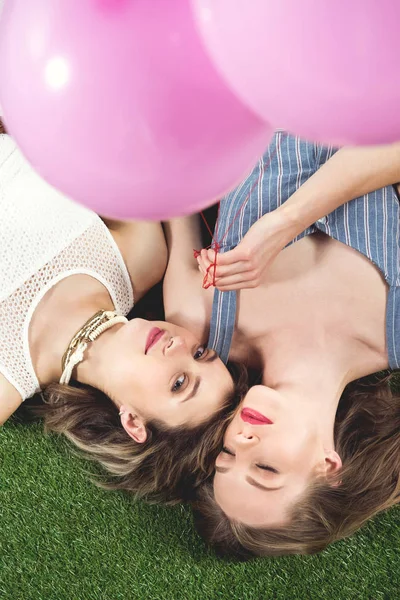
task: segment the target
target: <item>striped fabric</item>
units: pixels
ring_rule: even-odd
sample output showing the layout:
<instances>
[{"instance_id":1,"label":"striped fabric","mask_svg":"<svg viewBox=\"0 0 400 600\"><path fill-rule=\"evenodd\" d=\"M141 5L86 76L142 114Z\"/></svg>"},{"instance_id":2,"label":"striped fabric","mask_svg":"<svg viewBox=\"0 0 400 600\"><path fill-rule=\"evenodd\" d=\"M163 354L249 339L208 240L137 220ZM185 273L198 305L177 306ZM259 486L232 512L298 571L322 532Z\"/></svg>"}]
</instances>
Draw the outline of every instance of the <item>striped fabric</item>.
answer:
<instances>
[{"instance_id":1,"label":"striped fabric","mask_svg":"<svg viewBox=\"0 0 400 600\"><path fill-rule=\"evenodd\" d=\"M253 223L263 215L275 209L283 203L335 153L336 149L307 142L278 130L265 153L247 179L221 201L219 218L216 228L222 253L233 249L241 240ZM389 364L392 369L400 368L400 319L399 200L394 187L389 186L346 203L308 228L291 243L318 230L359 251L373 262L382 272L389 286L386 321L386 328ZM208 345L217 351L226 363L228 359L236 318L236 292L220 292L215 289L209 341Z\"/></svg>"}]
</instances>

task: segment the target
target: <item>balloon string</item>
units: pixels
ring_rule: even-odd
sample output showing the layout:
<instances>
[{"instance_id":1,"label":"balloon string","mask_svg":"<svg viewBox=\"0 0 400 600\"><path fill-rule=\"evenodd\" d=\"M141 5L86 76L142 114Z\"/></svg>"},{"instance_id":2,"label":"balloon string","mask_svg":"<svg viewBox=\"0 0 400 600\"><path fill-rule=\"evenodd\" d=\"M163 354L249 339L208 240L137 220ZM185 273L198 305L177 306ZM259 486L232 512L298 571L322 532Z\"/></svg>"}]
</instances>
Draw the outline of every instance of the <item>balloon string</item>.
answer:
<instances>
[{"instance_id":1,"label":"balloon string","mask_svg":"<svg viewBox=\"0 0 400 600\"><path fill-rule=\"evenodd\" d=\"M217 256L221 248L221 244L226 237L236 221L239 217L243 209L246 205L253 191L260 181L262 174L270 165L278 150L277 147L270 155L267 161L263 163L263 169L261 169L258 177L251 187L245 199L237 211L231 223L221 238L218 239L219 220L220 210L220 202L218 202L218 211L214 235L202 211L200 214L212 239L211 244L206 249L212 248L214 251L214 261L207 267L202 286L204 289L208 289L211 285L215 287L216 283ZM193 254L196 259L201 254L199 250L194 249ZM209 275L212 270L212 281L208 282Z\"/></svg>"}]
</instances>

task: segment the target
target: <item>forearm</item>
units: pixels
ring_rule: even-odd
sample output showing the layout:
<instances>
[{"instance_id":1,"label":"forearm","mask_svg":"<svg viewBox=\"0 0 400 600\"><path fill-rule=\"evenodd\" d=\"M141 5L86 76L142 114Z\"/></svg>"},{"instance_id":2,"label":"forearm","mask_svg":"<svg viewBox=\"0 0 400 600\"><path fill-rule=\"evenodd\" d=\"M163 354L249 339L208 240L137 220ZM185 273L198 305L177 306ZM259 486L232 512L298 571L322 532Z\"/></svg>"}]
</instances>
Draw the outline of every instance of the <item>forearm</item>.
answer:
<instances>
[{"instance_id":1,"label":"forearm","mask_svg":"<svg viewBox=\"0 0 400 600\"><path fill-rule=\"evenodd\" d=\"M169 266L177 261L181 264L197 269L197 264L193 256L193 249L202 249L202 244L201 229L199 215L195 214L190 216L174 218L164 224L165 233L169 255Z\"/></svg>"},{"instance_id":2,"label":"forearm","mask_svg":"<svg viewBox=\"0 0 400 600\"><path fill-rule=\"evenodd\" d=\"M400 179L400 142L392 145L364 147L346 147L341 149L335 154L304 184L278 209L286 225L288 242L320 218L328 214L340 206L353 199L386 186L397 183Z\"/></svg>"}]
</instances>

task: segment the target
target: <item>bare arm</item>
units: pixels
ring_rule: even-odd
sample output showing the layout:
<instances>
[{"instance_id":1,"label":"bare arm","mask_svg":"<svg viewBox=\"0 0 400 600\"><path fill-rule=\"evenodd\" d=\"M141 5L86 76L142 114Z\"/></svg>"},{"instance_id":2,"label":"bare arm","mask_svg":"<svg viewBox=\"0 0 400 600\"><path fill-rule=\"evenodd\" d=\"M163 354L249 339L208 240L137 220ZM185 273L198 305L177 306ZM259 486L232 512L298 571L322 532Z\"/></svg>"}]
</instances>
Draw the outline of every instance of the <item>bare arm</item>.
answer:
<instances>
[{"instance_id":1,"label":"bare arm","mask_svg":"<svg viewBox=\"0 0 400 600\"><path fill-rule=\"evenodd\" d=\"M211 293L202 289L202 282L203 278L198 268L197 262L193 255L193 250L202 247L200 220L198 214L186 217L173 219L164 225L169 255L168 265L164 279L163 291L166 319L191 330L201 341L205 341L208 334L208 323L210 315L207 314L206 305L206 297Z\"/></svg>"},{"instance_id":2,"label":"bare arm","mask_svg":"<svg viewBox=\"0 0 400 600\"><path fill-rule=\"evenodd\" d=\"M177 265L180 269L184 265L185 269L197 271L197 263L193 256L193 250L202 248L200 220L199 215L195 214L190 216L176 218L171 220L165 224L165 233L167 242L169 257L169 261L167 271L174 271Z\"/></svg>"},{"instance_id":3,"label":"bare arm","mask_svg":"<svg viewBox=\"0 0 400 600\"><path fill-rule=\"evenodd\" d=\"M216 273L216 286L222 290L229 290L256 287L261 281L263 273L281 250L299 234L319 219L349 201L365 194L400 181L400 142L392 145L364 147L344 147L335 154L294 193L282 206L260 218L250 229L236 248L218 257ZM199 263L204 274L213 258L212 253L203 251Z\"/></svg>"},{"instance_id":4,"label":"bare arm","mask_svg":"<svg viewBox=\"0 0 400 600\"><path fill-rule=\"evenodd\" d=\"M346 202L363 195L400 181L400 142L391 145L364 147L344 147L336 153L277 210L281 212L288 224L287 241L288 242L320 218L328 214Z\"/></svg>"}]
</instances>

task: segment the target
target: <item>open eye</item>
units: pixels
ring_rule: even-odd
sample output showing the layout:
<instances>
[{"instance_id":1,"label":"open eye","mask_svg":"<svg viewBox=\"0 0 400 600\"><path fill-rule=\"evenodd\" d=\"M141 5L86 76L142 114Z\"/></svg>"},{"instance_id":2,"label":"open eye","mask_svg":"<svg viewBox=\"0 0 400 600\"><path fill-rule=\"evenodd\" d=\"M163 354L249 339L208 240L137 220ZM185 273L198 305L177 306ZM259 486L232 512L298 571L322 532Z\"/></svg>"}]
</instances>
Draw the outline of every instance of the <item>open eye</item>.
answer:
<instances>
[{"instance_id":1,"label":"open eye","mask_svg":"<svg viewBox=\"0 0 400 600\"><path fill-rule=\"evenodd\" d=\"M194 355L194 359L197 360L199 360L204 355L206 351L206 347L204 346L199 346Z\"/></svg>"},{"instance_id":2,"label":"open eye","mask_svg":"<svg viewBox=\"0 0 400 600\"><path fill-rule=\"evenodd\" d=\"M186 382L187 381L187 377L186 374L182 374L179 378L178 377L172 387L171 391L174 392L175 392L179 391Z\"/></svg>"}]
</instances>

